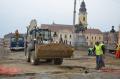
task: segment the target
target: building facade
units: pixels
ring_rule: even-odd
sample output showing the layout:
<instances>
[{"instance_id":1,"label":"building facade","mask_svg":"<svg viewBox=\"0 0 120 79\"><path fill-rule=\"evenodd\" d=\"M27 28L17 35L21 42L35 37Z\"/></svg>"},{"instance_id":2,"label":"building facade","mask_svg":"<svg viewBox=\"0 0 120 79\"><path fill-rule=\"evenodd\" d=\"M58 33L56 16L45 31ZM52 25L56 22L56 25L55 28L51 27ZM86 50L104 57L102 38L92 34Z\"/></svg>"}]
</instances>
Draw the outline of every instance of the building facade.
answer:
<instances>
[{"instance_id":1,"label":"building facade","mask_svg":"<svg viewBox=\"0 0 120 79\"><path fill-rule=\"evenodd\" d=\"M98 29L90 29L86 26L88 26L87 19L87 11L85 1L83 0L80 6L78 20L78 25L77 23L74 27L73 25L59 24L51 23L53 24L41 24L40 28L43 29L49 29L51 31L51 35L53 40L53 42L58 43L62 42L62 43L74 46L76 45L78 46L83 45L92 46L96 43L95 42L99 41L103 41L103 36L102 32ZM30 23L30 27L38 26L36 24L38 23L34 20L30 21L34 23Z\"/></svg>"},{"instance_id":2,"label":"building facade","mask_svg":"<svg viewBox=\"0 0 120 79\"><path fill-rule=\"evenodd\" d=\"M74 33L73 28L73 26L72 25L68 25L56 24L41 24L41 28L43 29L47 29L51 30L52 34L51 32L53 40L55 43L59 43L61 41L66 44L68 44L74 46L75 40L76 36L75 38L76 33ZM98 29L90 29L88 28L84 33L84 35L86 39L82 39L80 38L82 37L77 38L80 39L81 39L81 40L81 41L78 41L81 42L83 41L82 40L86 40L85 41L87 42L88 46L92 46L96 43L95 42L99 41L100 42L104 41L103 40L103 33ZM79 35L78 36L82 36L80 34L82 33L78 33Z\"/></svg>"},{"instance_id":3,"label":"building facade","mask_svg":"<svg viewBox=\"0 0 120 79\"><path fill-rule=\"evenodd\" d=\"M96 44L94 43L98 41L99 42L103 42L103 33L98 29L87 29L85 32L86 42L87 40L88 46L92 46Z\"/></svg>"},{"instance_id":4,"label":"building facade","mask_svg":"<svg viewBox=\"0 0 120 79\"><path fill-rule=\"evenodd\" d=\"M73 26L71 25L58 24L52 23L54 24L41 24L41 29L47 29L51 30L51 35L54 43L58 43L61 42L66 44L73 45L74 33Z\"/></svg>"}]
</instances>

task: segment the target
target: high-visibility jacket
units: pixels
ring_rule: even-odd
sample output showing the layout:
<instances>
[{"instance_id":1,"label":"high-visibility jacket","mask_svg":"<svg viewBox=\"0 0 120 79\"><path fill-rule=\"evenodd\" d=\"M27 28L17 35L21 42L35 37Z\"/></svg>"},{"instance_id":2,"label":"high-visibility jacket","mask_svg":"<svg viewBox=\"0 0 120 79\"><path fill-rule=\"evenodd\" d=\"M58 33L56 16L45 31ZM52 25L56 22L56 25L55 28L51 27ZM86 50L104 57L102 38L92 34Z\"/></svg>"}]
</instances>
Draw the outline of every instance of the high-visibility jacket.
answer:
<instances>
[{"instance_id":1,"label":"high-visibility jacket","mask_svg":"<svg viewBox=\"0 0 120 79\"><path fill-rule=\"evenodd\" d=\"M96 55L102 55L103 53L102 49L102 45L97 45L99 46L95 45L95 51Z\"/></svg>"}]
</instances>

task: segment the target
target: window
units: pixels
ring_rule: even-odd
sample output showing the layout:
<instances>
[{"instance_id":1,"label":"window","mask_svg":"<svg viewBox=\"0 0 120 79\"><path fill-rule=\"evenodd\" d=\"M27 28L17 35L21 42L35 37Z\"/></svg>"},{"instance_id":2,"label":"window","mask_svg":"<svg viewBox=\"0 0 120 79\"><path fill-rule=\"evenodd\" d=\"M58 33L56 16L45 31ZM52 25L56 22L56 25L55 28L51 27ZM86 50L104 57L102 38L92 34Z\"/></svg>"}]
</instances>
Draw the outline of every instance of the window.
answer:
<instances>
[{"instance_id":1,"label":"window","mask_svg":"<svg viewBox=\"0 0 120 79\"><path fill-rule=\"evenodd\" d=\"M83 21L85 21L85 17L83 17Z\"/></svg>"},{"instance_id":2,"label":"window","mask_svg":"<svg viewBox=\"0 0 120 79\"><path fill-rule=\"evenodd\" d=\"M88 35L87 38L88 40Z\"/></svg>"},{"instance_id":3,"label":"window","mask_svg":"<svg viewBox=\"0 0 120 79\"><path fill-rule=\"evenodd\" d=\"M101 40L101 37L99 37L99 40Z\"/></svg>"},{"instance_id":4,"label":"window","mask_svg":"<svg viewBox=\"0 0 120 79\"><path fill-rule=\"evenodd\" d=\"M11 38L11 41L14 42L17 40L15 38Z\"/></svg>"},{"instance_id":5,"label":"window","mask_svg":"<svg viewBox=\"0 0 120 79\"><path fill-rule=\"evenodd\" d=\"M95 35L95 39L96 41L96 37Z\"/></svg>"},{"instance_id":6,"label":"window","mask_svg":"<svg viewBox=\"0 0 120 79\"><path fill-rule=\"evenodd\" d=\"M20 41L21 41L25 40L22 38L17 39Z\"/></svg>"},{"instance_id":7,"label":"window","mask_svg":"<svg viewBox=\"0 0 120 79\"><path fill-rule=\"evenodd\" d=\"M67 38L67 35L65 35L65 38Z\"/></svg>"},{"instance_id":8,"label":"window","mask_svg":"<svg viewBox=\"0 0 120 79\"><path fill-rule=\"evenodd\" d=\"M93 41L93 37L92 35L92 39Z\"/></svg>"},{"instance_id":9,"label":"window","mask_svg":"<svg viewBox=\"0 0 120 79\"><path fill-rule=\"evenodd\" d=\"M70 39L72 37L70 34Z\"/></svg>"}]
</instances>

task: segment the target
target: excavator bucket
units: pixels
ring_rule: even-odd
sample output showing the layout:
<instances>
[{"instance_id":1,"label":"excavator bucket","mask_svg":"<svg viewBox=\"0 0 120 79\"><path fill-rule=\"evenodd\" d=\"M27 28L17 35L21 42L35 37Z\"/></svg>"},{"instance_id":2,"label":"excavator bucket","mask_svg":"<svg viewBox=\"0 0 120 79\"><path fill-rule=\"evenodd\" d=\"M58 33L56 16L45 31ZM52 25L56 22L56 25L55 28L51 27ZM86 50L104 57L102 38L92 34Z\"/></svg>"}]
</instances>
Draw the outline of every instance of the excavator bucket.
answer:
<instances>
[{"instance_id":1,"label":"excavator bucket","mask_svg":"<svg viewBox=\"0 0 120 79\"><path fill-rule=\"evenodd\" d=\"M37 56L41 58L68 58L72 56L73 55L73 51L74 51L72 47L64 44L63 44L49 43L51 44L43 45L37 45L36 48Z\"/></svg>"}]
</instances>

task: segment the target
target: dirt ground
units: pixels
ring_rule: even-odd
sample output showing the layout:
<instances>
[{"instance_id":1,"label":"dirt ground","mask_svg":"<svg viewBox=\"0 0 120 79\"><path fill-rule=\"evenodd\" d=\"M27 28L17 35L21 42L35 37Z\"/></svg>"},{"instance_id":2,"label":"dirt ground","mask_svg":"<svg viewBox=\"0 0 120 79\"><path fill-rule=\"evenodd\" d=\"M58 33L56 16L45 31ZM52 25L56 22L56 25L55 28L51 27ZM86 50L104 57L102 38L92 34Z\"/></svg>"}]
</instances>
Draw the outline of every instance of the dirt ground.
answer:
<instances>
[{"instance_id":1,"label":"dirt ground","mask_svg":"<svg viewBox=\"0 0 120 79\"><path fill-rule=\"evenodd\" d=\"M19 71L20 72L13 76L6 76L0 75L0 79L114 79L120 79L120 75L119 77L120 71L120 59L116 59L115 57L108 54L106 54L105 59L106 66L104 70L95 70L96 65L95 60L95 56L87 56L87 51L83 51L77 50L74 52L74 56L73 57L68 59L64 59L63 64L61 65L53 65L52 63L40 62L40 64L36 66L29 64L31 63L26 62L25 56L23 51L14 51L10 52L10 50L5 48L0 47L0 66L11 68L15 68L19 70Z\"/></svg>"}]
</instances>

